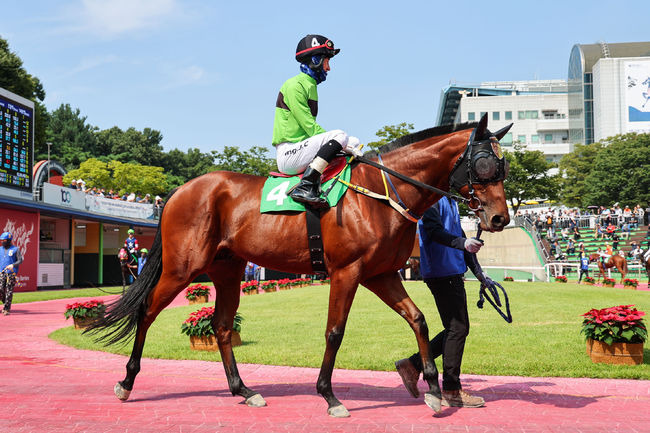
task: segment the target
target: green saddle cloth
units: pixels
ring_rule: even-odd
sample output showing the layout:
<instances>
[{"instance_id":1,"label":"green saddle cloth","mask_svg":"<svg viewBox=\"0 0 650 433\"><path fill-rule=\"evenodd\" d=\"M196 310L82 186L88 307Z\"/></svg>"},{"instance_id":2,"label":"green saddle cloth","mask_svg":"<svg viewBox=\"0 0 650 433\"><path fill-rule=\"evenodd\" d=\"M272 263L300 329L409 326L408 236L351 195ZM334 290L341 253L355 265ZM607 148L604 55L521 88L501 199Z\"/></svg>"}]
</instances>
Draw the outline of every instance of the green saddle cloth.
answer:
<instances>
[{"instance_id":1,"label":"green saddle cloth","mask_svg":"<svg viewBox=\"0 0 650 433\"><path fill-rule=\"evenodd\" d=\"M260 211L262 213L285 211L305 211L305 205L295 201L287 195L287 191L301 180L298 176L293 176L288 178L278 177L268 177L265 183L262 192ZM347 188L345 185L333 178L324 183L321 188L324 194L329 189L333 182L337 182L326 197L326 199L331 207L336 206L339 201L343 196ZM341 174L339 179L349 182L351 175L351 168L348 164Z\"/></svg>"}]
</instances>

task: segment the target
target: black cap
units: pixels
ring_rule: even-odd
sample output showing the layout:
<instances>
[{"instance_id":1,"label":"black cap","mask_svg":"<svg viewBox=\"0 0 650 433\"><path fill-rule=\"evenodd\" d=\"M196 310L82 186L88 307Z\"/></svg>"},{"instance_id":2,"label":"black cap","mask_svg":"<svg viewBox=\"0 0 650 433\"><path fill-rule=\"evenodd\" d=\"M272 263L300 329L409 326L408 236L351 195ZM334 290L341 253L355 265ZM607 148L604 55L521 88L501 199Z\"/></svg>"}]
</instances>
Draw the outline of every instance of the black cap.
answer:
<instances>
[{"instance_id":1,"label":"black cap","mask_svg":"<svg viewBox=\"0 0 650 433\"><path fill-rule=\"evenodd\" d=\"M324 55L330 58L339 53L341 49L335 49L333 41L321 35L307 35L299 41L296 51L295 59L299 62L304 63L314 55Z\"/></svg>"}]
</instances>

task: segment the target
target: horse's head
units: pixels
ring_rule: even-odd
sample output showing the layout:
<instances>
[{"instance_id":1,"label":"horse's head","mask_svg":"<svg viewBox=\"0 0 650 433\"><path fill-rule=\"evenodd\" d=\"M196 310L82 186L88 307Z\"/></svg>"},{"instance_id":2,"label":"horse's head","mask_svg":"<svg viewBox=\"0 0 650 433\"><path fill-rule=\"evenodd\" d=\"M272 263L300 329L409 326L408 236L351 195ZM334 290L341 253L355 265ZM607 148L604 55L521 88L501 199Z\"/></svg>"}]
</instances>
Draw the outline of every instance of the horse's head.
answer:
<instances>
[{"instance_id":1,"label":"horse's head","mask_svg":"<svg viewBox=\"0 0 650 433\"><path fill-rule=\"evenodd\" d=\"M121 248L118 253L118 259L121 261L126 261L128 257L128 254L126 250L127 249Z\"/></svg>"},{"instance_id":2,"label":"horse's head","mask_svg":"<svg viewBox=\"0 0 650 433\"><path fill-rule=\"evenodd\" d=\"M501 231L510 222L503 183L508 173L509 165L501 149L499 141L511 128L511 124L492 134L487 128L487 114L484 114L476 128L472 132L465 150L455 163L450 173L449 184L463 196L469 199L468 205L480 219L481 228L490 232Z\"/></svg>"}]
</instances>

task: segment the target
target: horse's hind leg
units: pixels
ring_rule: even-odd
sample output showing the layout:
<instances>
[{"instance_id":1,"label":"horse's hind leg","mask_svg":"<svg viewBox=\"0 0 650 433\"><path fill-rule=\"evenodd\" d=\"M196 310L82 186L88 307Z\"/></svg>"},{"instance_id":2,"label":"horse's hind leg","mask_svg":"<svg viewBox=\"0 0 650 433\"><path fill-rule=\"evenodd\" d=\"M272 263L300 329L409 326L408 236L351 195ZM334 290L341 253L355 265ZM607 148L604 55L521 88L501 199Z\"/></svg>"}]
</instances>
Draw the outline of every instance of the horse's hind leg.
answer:
<instances>
[{"instance_id":1,"label":"horse's hind leg","mask_svg":"<svg viewBox=\"0 0 650 433\"><path fill-rule=\"evenodd\" d=\"M260 394L246 387L239 374L231 343L231 338L234 318L239 305L240 295L240 282L247 261L236 259L231 259L227 261L217 261L207 272L213 282L216 291L215 312L212 323L218 343L221 356L229 387L232 394L244 397L247 405L254 407L266 406L266 402Z\"/></svg>"},{"instance_id":2,"label":"horse's hind leg","mask_svg":"<svg viewBox=\"0 0 650 433\"><path fill-rule=\"evenodd\" d=\"M429 390L425 394L425 403L436 412L441 412L441 392L438 380L438 371L429 348L428 327L423 314L412 301L406 292L396 271L395 273L379 275L362 283L408 322L415 334L419 350L423 363L423 378L429 386Z\"/></svg>"},{"instance_id":3,"label":"horse's hind leg","mask_svg":"<svg viewBox=\"0 0 650 433\"><path fill-rule=\"evenodd\" d=\"M166 274L164 271L150 295L150 305L147 306L146 310L138 320L132 352L126 367L127 372L124 380L117 383L114 388L115 395L121 400L127 400L132 390L135 379L140 370L140 363L147 332L150 326L159 314L176 296L190 281L190 279L183 280L178 278L176 274Z\"/></svg>"}]
</instances>

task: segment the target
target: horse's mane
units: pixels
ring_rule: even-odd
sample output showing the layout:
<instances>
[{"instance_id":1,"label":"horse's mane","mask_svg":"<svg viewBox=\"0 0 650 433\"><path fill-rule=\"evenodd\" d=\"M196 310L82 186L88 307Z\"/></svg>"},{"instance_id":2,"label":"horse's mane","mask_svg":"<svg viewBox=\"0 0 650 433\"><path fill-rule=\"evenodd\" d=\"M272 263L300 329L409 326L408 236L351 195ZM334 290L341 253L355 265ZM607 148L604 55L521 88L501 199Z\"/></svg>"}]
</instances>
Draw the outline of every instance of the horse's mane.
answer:
<instances>
[{"instance_id":1,"label":"horse's mane","mask_svg":"<svg viewBox=\"0 0 650 433\"><path fill-rule=\"evenodd\" d=\"M476 122L468 122L464 123L443 125L423 130L400 137L382 146L378 149L367 152L364 156L375 156L389 152L398 148L406 146L435 136L439 136L466 129L474 128L479 124Z\"/></svg>"}]
</instances>

